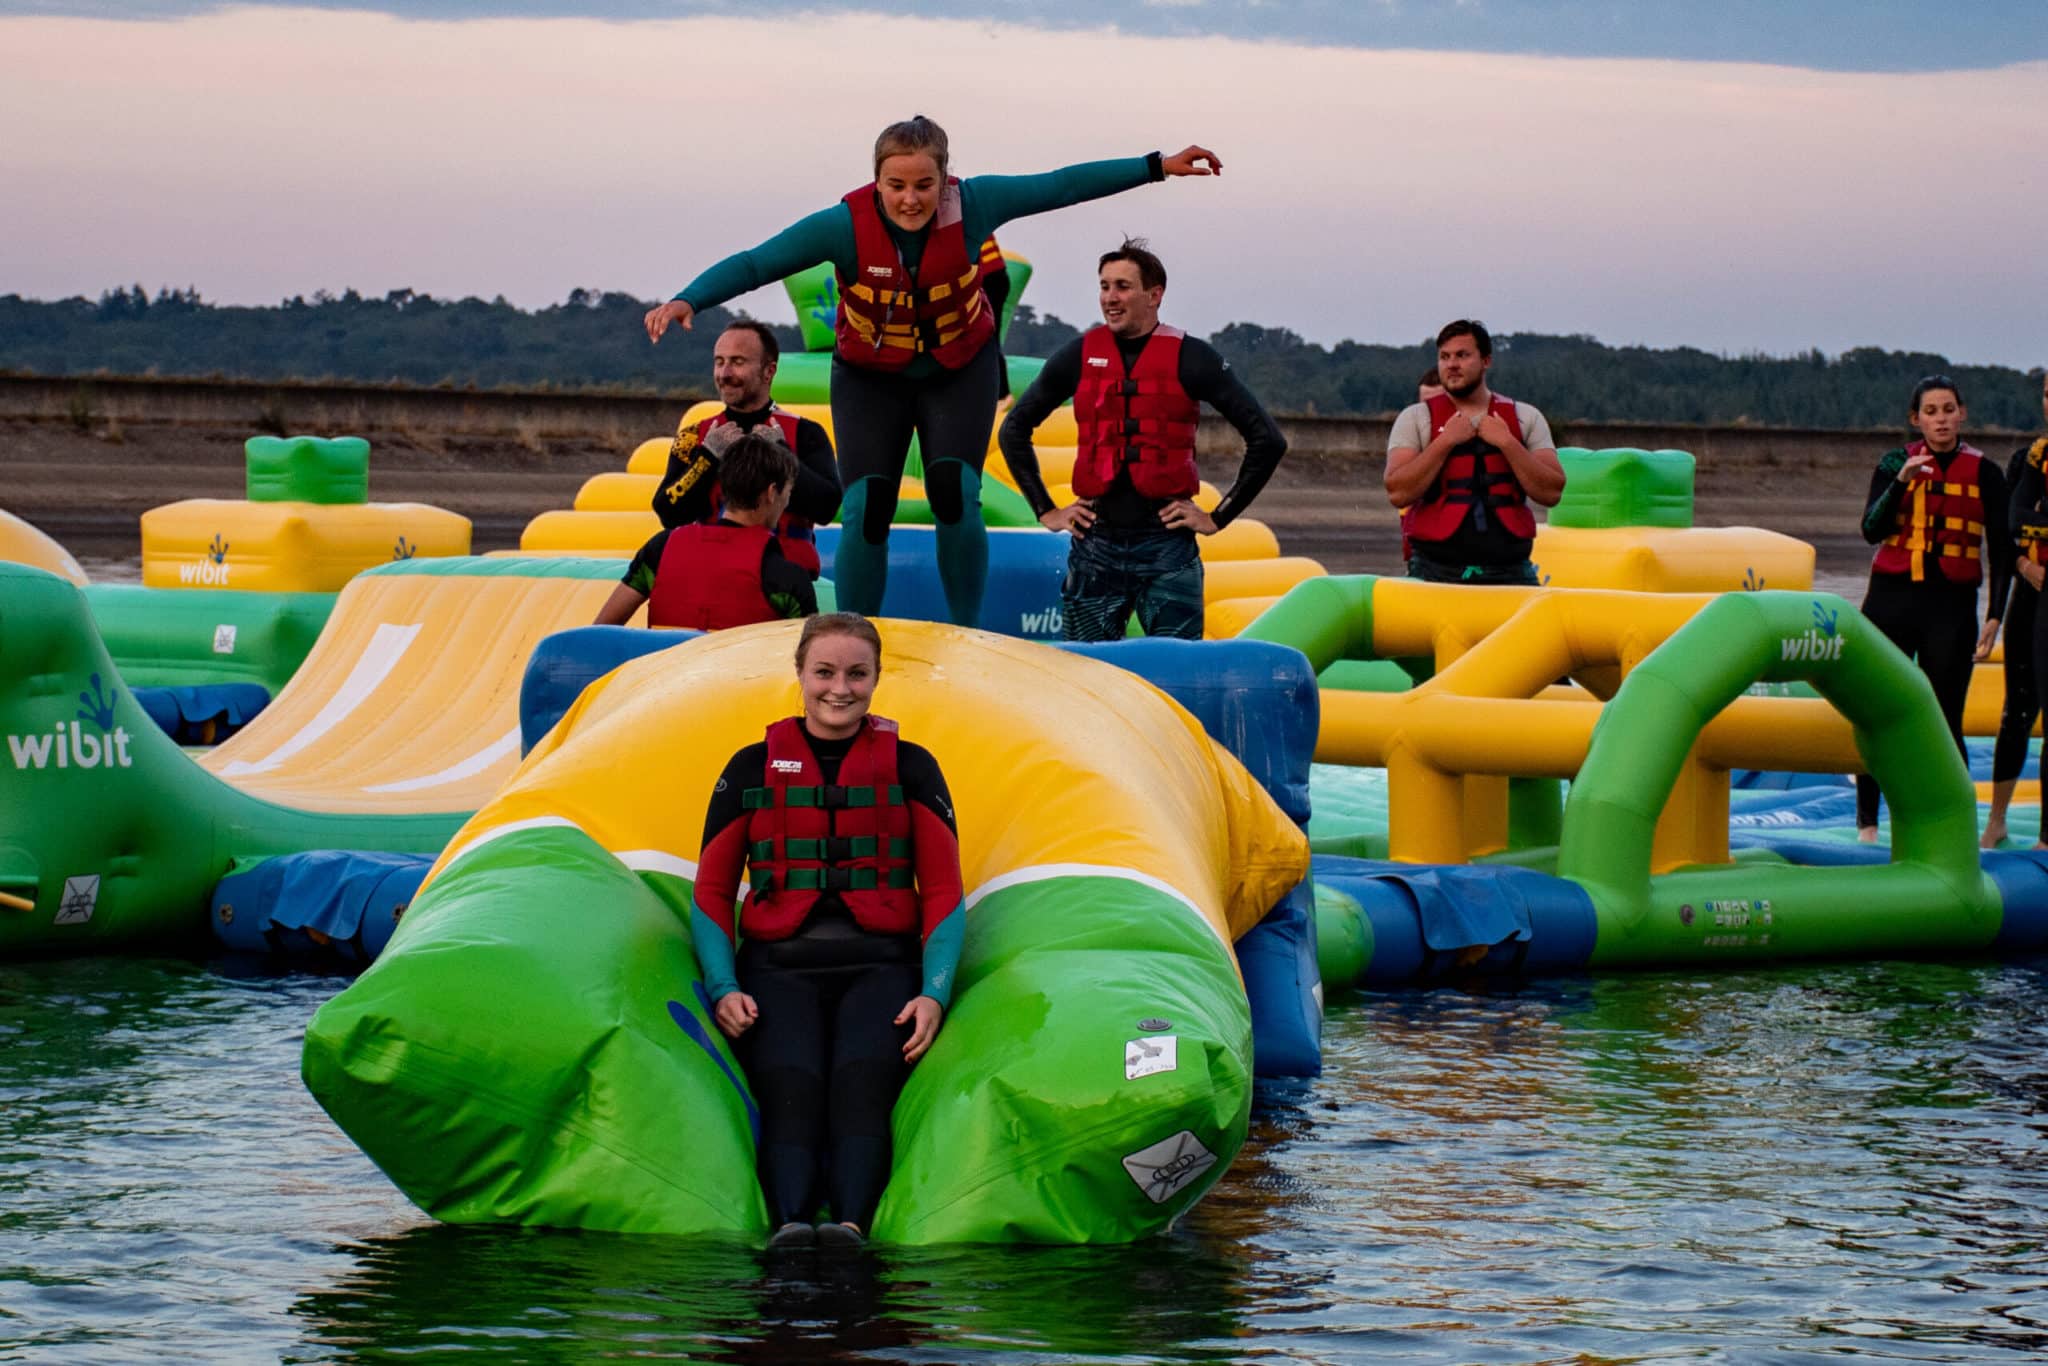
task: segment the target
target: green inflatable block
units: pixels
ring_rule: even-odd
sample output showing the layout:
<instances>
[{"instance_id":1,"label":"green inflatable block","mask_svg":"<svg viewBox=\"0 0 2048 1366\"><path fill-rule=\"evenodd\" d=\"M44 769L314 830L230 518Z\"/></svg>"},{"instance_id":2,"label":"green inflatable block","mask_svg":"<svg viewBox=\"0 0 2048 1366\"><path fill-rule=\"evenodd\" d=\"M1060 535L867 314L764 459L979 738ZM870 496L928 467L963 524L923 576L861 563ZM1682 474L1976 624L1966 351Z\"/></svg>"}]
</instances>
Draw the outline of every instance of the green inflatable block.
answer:
<instances>
[{"instance_id":1,"label":"green inflatable block","mask_svg":"<svg viewBox=\"0 0 2048 1366\"><path fill-rule=\"evenodd\" d=\"M1567 478L1562 500L1548 513L1551 526L1590 528L1646 527L1685 528L1693 525L1695 459L1690 453L1676 450L1645 451L1631 448L1596 450L1568 447L1558 451Z\"/></svg>"},{"instance_id":2,"label":"green inflatable block","mask_svg":"<svg viewBox=\"0 0 2048 1366\"><path fill-rule=\"evenodd\" d=\"M277 502L292 501L319 504L360 504L368 502L368 474L369 442L359 437L320 438L307 436L283 437L257 436L245 441L246 497L250 502Z\"/></svg>"},{"instance_id":3,"label":"green inflatable block","mask_svg":"<svg viewBox=\"0 0 2048 1366\"><path fill-rule=\"evenodd\" d=\"M124 680L131 687L198 685L237 682L261 683L274 697L295 673L317 639L331 613L337 595L329 593L283 593L196 589L162 589L131 585L93 585L82 590L101 635Z\"/></svg>"}]
</instances>

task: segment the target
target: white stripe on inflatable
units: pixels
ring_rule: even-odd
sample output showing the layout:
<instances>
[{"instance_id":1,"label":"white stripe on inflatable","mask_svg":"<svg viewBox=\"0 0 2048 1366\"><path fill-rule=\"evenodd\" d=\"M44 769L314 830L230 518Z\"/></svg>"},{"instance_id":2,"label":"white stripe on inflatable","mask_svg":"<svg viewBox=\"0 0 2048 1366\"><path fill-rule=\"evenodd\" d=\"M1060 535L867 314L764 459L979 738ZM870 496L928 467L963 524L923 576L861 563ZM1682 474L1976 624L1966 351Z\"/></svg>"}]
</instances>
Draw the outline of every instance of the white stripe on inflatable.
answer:
<instances>
[{"instance_id":1,"label":"white stripe on inflatable","mask_svg":"<svg viewBox=\"0 0 2048 1366\"><path fill-rule=\"evenodd\" d=\"M971 891L965 898L965 907L970 911L980 901L988 896L1011 887L1063 877L1103 877L1132 881L1162 893L1184 907L1229 951L1235 952L1228 938L1192 898L1179 889L1149 874L1127 867L1076 863L1031 866L1000 874Z\"/></svg>"},{"instance_id":2,"label":"white stripe on inflatable","mask_svg":"<svg viewBox=\"0 0 2048 1366\"><path fill-rule=\"evenodd\" d=\"M654 871L672 875L695 882L698 870L697 863L660 850L631 850L627 851L610 851L628 868L635 871Z\"/></svg>"},{"instance_id":3,"label":"white stripe on inflatable","mask_svg":"<svg viewBox=\"0 0 2048 1366\"><path fill-rule=\"evenodd\" d=\"M401 626L379 624L370 642L342 684L302 729L264 758L253 762L233 761L219 771L223 778L268 772L281 766L285 761L326 734L364 702L385 681L422 628L420 624Z\"/></svg>"},{"instance_id":4,"label":"white stripe on inflatable","mask_svg":"<svg viewBox=\"0 0 2048 1366\"><path fill-rule=\"evenodd\" d=\"M567 818L558 816L538 816L494 827L475 836L449 857L441 867L444 875L464 856L504 836L531 830L553 828L568 828L587 835L577 823Z\"/></svg>"},{"instance_id":5,"label":"white stripe on inflatable","mask_svg":"<svg viewBox=\"0 0 2048 1366\"><path fill-rule=\"evenodd\" d=\"M509 756L516 756L520 738L520 729L516 724L510 731L483 749L456 763L433 774L366 787L360 790L370 793L390 793L409 792L439 786L469 778Z\"/></svg>"}]
</instances>

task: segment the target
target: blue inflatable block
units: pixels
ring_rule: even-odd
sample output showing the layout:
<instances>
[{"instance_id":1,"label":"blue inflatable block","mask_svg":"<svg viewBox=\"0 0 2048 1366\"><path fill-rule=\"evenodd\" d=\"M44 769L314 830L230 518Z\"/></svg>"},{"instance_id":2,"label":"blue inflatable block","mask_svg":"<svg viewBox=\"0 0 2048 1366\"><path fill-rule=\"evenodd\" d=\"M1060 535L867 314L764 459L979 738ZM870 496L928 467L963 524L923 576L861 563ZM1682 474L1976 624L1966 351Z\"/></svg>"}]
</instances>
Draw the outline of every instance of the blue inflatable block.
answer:
<instances>
[{"instance_id":1,"label":"blue inflatable block","mask_svg":"<svg viewBox=\"0 0 2048 1366\"><path fill-rule=\"evenodd\" d=\"M1304 655L1289 646L1242 640L1196 641L1139 638L1104 644L1068 644L1062 648L1110 663L1141 676L1174 698L1201 722L1206 732L1238 758L1292 820L1305 826L1310 813L1309 777L1319 723L1319 693L1316 677Z\"/></svg>"},{"instance_id":2,"label":"blue inflatable block","mask_svg":"<svg viewBox=\"0 0 2048 1366\"><path fill-rule=\"evenodd\" d=\"M1892 854L1888 846L1843 840L1810 837L1795 829L1791 831L1777 830L1730 830L1730 850L1763 849L1774 853L1797 866L1828 867L1858 866L1888 863Z\"/></svg>"},{"instance_id":3,"label":"blue inflatable block","mask_svg":"<svg viewBox=\"0 0 2048 1366\"><path fill-rule=\"evenodd\" d=\"M1069 544L1068 536L1038 528L988 528L989 563L980 628L1000 634L1054 642L1061 637L1060 589L1065 575ZM891 529L882 616L943 622L951 620L937 570L935 528L899 525ZM833 567L841 530L837 525L817 528L817 541L826 576L837 579Z\"/></svg>"},{"instance_id":4,"label":"blue inflatable block","mask_svg":"<svg viewBox=\"0 0 2048 1366\"><path fill-rule=\"evenodd\" d=\"M130 690L158 727L181 745L216 744L241 728L263 710L271 698L268 690L261 684L251 682L141 687Z\"/></svg>"},{"instance_id":5,"label":"blue inflatable block","mask_svg":"<svg viewBox=\"0 0 2048 1366\"><path fill-rule=\"evenodd\" d=\"M346 851L313 851L258 860L222 878L212 894L210 920L217 938L228 949L253 952L300 954L338 960L356 967L367 965L384 948L435 859L433 855Z\"/></svg>"},{"instance_id":6,"label":"blue inflatable block","mask_svg":"<svg viewBox=\"0 0 2048 1366\"><path fill-rule=\"evenodd\" d=\"M525 755L554 726L588 684L629 660L677 645L702 633L696 631L656 630L619 626L585 626L557 632L544 638L534 649L522 678L520 704L521 755Z\"/></svg>"},{"instance_id":7,"label":"blue inflatable block","mask_svg":"<svg viewBox=\"0 0 2048 1366\"><path fill-rule=\"evenodd\" d=\"M1319 1076L1323 990L1319 973L1312 887L1306 882L1299 885L1257 925L1237 940L1236 948L1250 1006L1254 1048L1254 1076L1262 1078Z\"/></svg>"},{"instance_id":8,"label":"blue inflatable block","mask_svg":"<svg viewBox=\"0 0 2048 1366\"><path fill-rule=\"evenodd\" d=\"M2048 952L2048 851L2040 850L1991 851L1981 856L1984 869L1993 879L2001 896L2004 911L2001 927L1991 949L2001 955L2021 955Z\"/></svg>"},{"instance_id":9,"label":"blue inflatable block","mask_svg":"<svg viewBox=\"0 0 2048 1366\"><path fill-rule=\"evenodd\" d=\"M1854 823L1855 799L1853 786L1839 785L1828 787L1811 787L1731 793L1729 822L1732 842L1747 832L1757 831L1811 829L1823 827L1837 828Z\"/></svg>"},{"instance_id":10,"label":"blue inflatable block","mask_svg":"<svg viewBox=\"0 0 2048 1366\"><path fill-rule=\"evenodd\" d=\"M1731 791L1781 791L1814 788L1842 787L1850 781L1842 774L1820 774L1749 770L1733 770L1730 775Z\"/></svg>"},{"instance_id":11,"label":"blue inflatable block","mask_svg":"<svg viewBox=\"0 0 2048 1366\"><path fill-rule=\"evenodd\" d=\"M1428 866L1317 854L1312 861L1312 879L1350 895L1366 914L1373 937L1373 955L1360 985L1391 985L1468 970L1486 974L1529 975L1577 970L1588 963L1597 938L1597 923L1591 899L1575 882L1508 865ZM1457 965L1458 939L1469 933L1481 936L1469 942L1490 946L1476 964ZM1464 907L1489 907L1475 915Z\"/></svg>"}]
</instances>

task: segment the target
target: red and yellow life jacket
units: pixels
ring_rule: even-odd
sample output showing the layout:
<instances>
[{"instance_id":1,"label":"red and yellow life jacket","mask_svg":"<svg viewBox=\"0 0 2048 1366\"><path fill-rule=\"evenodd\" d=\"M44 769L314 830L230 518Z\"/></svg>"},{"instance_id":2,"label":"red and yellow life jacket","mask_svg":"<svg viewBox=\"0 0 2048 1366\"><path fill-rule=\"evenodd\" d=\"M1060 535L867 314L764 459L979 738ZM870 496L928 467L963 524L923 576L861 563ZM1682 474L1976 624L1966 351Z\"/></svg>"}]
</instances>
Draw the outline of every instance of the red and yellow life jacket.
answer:
<instances>
[{"instance_id":1,"label":"red and yellow life jacket","mask_svg":"<svg viewBox=\"0 0 2048 1366\"><path fill-rule=\"evenodd\" d=\"M774 534L766 528L695 522L669 531L647 608L649 625L654 628L716 630L781 619L781 615L766 598L761 577L761 559Z\"/></svg>"},{"instance_id":2,"label":"red and yellow life jacket","mask_svg":"<svg viewBox=\"0 0 2048 1366\"><path fill-rule=\"evenodd\" d=\"M982 289L983 259L964 239L959 181L949 177L931 225L916 275L907 270L878 204L873 183L855 189L842 198L852 216L856 254L855 275L840 274L835 351L847 363L874 370L899 371L918 355L929 353L944 369L959 370L975 357L995 333L995 318Z\"/></svg>"},{"instance_id":3,"label":"red and yellow life jacket","mask_svg":"<svg viewBox=\"0 0 2048 1366\"><path fill-rule=\"evenodd\" d=\"M749 814L747 830L749 885L741 911L741 933L752 939L784 939L798 930L823 892L837 893L861 927L878 934L909 934L916 929L918 911L911 858L911 818L898 777L898 730L894 721L870 713L840 766L835 784L827 785L798 718L783 719L767 727L763 787L746 789L741 799Z\"/></svg>"},{"instance_id":4,"label":"red and yellow life jacket","mask_svg":"<svg viewBox=\"0 0 2048 1366\"><path fill-rule=\"evenodd\" d=\"M2037 563L2048 564L2048 519L2036 511L2021 517L2013 528L2013 533L2023 557ZM2024 460L2038 471L2048 470L2048 436L2035 440L2026 451Z\"/></svg>"},{"instance_id":5,"label":"red and yellow life jacket","mask_svg":"<svg viewBox=\"0 0 2048 1366\"><path fill-rule=\"evenodd\" d=\"M1439 542L1450 538L1480 505L1513 537L1530 541L1537 534L1534 515L1524 491L1504 454L1475 436L1453 448L1421 501L1410 508L1404 529L1410 542ZM1431 423L1430 439L1435 440L1458 407L1449 395L1436 395L1427 400ZM1490 412L1502 420L1518 442L1525 439L1513 401L1495 393L1490 402Z\"/></svg>"},{"instance_id":6,"label":"red and yellow life jacket","mask_svg":"<svg viewBox=\"0 0 2048 1366\"><path fill-rule=\"evenodd\" d=\"M1134 489L1148 498L1192 498L1199 488L1195 449L1200 404L1185 392L1178 377L1183 330L1161 324L1149 337L1127 375L1115 333L1100 324L1083 335L1080 373L1074 403L1078 440L1071 488L1078 497L1097 497L1108 490L1120 469L1128 469Z\"/></svg>"},{"instance_id":7,"label":"red and yellow life jacket","mask_svg":"<svg viewBox=\"0 0 2048 1366\"><path fill-rule=\"evenodd\" d=\"M816 578L822 571L822 560L816 544L815 524L809 519L786 513L776 522L775 533L785 557ZM797 451L799 417L773 408L765 419L775 425L793 456ZM695 445L699 448L714 429L732 422L727 410L722 411L695 424ZM722 491L714 476L711 492L711 514L706 521L714 521L724 513Z\"/></svg>"},{"instance_id":8,"label":"red and yellow life jacket","mask_svg":"<svg viewBox=\"0 0 2048 1366\"><path fill-rule=\"evenodd\" d=\"M1945 468L1915 478L1907 485L1899 506L1897 529L1878 546L1872 568L1878 573L1910 575L1913 581L1925 580L1931 555L1942 576L1955 583L1980 582L1984 509L1980 485L1981 451L1961 443ZM1905 448L1908 459L1926 450L1925 441L1917 441Z\"/></svg>"},{"instance_id":9,"label":"red and yellow life jacket","mask_svg":"<svg viewBox=\"0 0 2048 1366\"><path fill-rule=\"evenodd\" d=\"M980 275L984 280L995 275L1005 273L1007 264L995 237L991 235L982 243L979 254Z\"/></svg>"}]
</instances>

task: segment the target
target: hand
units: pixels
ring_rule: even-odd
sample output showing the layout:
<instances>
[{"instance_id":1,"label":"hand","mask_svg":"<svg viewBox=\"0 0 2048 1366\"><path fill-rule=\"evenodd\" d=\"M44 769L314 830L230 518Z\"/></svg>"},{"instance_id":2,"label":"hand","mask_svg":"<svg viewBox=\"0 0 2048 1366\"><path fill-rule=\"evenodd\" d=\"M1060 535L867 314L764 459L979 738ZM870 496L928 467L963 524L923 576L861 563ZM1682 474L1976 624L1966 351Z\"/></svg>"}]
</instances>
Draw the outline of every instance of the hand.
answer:
<instances>
[{"instance_id":1,"label":"hand","mask_svg":"<svg viewBox=\"0 0 2048 1366\"><path fill-rule=\"evenodd\" d=\"M1931 452L1923 451L1909 457L1897 476L1900 483L1908 483L1925 472L1931 473L1935 461Z\"/></svg>"},{"instance_id":2,"label":"hand","mask_svg":"<svg viewBox=\"0 0 2048 1366\"><path fill-rule=\"evenodd\" d=\"M1213 518L1189 499L1180 499L1167 504L1158 514L1161 522L1170 529L1190 529L1202 535L1213 535L1218 529Z\"/></svg>"},{"instance_id":3,"label":"hand","mask_svg":"<svg viewBox=\"0 0 2048 1366\"><path fill-rule=\"evenodd\" d=\"M1221 175L1221 162L1214 153L1198 145L1190 145L1180 152L1161 156L1162 172L1168 177Z\"/></svg>"},{"instance_id":4,"label":"hand","mask_svg":"<svg viewBox=\"0 0 2048 1366\"><path fill-rule=\"evenodd\" d=\"M758 1009L754 998L744 992L732 991L719 998L714 1007L714 1018L722 1032L732 1039L736 1039L758 1020Z\"/></svg>"},{"instance_id":5,"label":"hand","mask_svg":"<svg viewBox=\"0 0 2048 1366\"><path fill-rule=\"evenodd\" d=\"M1090 500L1080 500L1066 506L1054 509L1039 518L1041 525L1053 531L1069 530L1077 539L1093 527L1097 515Z\"/></svg>"},{"instance_id":6,"label":"hand","mask_svg":"<svg viewBox=\"0 0 2048 1366\"><path fill-rule=\"evenodd\" d=\"M678 299L666 302L648 311L643 320L651 343L658 343L664 333L672 323L679 323L686 330L693 330L694 309L687 301Z\"/></svg>"},{"instance_id":7,"label":"hand","mask_svg":"<svg viewBox=\"0 0 2048 1366\"><path fill-rule=\"evenodd\" d=\"M1514 441L1513 435L1504 420L1489 408L1483 416L1474 422L1473 429L1476 435L1486 443L1500 449Z\"/></svg>"},{"instance_id":8,"label":"hand","mask_svg":"<svg viewBox=\"0 0 2048 1366\"><path fill-rule=\"evenodd\" d=\"M930 1047L941 1026L944 1010L936 1000L926 995L919 995L908 1002L894 1019L896 1025L913 1024L911 1038L903 1045L903 1053L907 1062L916 1063Z\"/></svg>"},{"instance_id":9,"label":"hand","mask_svg":"<svg viewBox=\"0 0 2048 1366\"><path fill-rule=\"evenodd\" d=\"M2039 590L2043 587L2044 577L2048 577L2048 567L2041 562L2028 558L2021 558L2016 565L2018 574L2034 589Z\"/></svg>"},{"instance_id":10,"label":"hand","mask_svg":"<svg viewBox=\"0 0 2048 1366\"><path fill-rule=\"evenodd\" d=\"M1473 418L1461 411L1454 410L1446 419L1442 428L1431 444L1441 444L1447 449L1462 443L1476 435L1480 424L1479 419Z\"/></svg>"},{"instance_id":11,"label":"hand","mask_svg":"<svg viewBox=\"0 0 2048 1366\"><path fill-rule=\"evenodd\" d=\"M1994 618L1986 622L1980 633L1973 658L1980 663L1988 659L1999 634L2001 623L1999 619Z\"/></svg>"}]
</instances>

